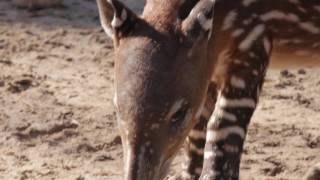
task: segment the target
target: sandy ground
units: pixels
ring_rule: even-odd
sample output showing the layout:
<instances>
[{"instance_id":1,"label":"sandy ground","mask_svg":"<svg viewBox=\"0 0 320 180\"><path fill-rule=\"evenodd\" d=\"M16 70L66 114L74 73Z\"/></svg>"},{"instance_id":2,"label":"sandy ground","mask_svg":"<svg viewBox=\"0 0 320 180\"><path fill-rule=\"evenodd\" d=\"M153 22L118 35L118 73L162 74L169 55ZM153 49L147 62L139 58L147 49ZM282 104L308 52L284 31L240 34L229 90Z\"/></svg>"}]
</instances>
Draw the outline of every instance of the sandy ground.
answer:
<instances>
[{"instance_id":1,"label":"sandy ground","mask_svg":"<svg viewBox=\"0 0 320 180\"><path fill-rule=\"evenodd\" d=\"M64 7L30 12L13 7L10 0L0 0L0 179L39 180L55 179L60 180L120 180L122 175L122 154L121 143L116 125L114 108L112 104L113 90L113 63L112 43L104 34L99 25L95 2L91 0L65 0ZM245 146L245 151L241 167L241 180L247 180L254 179L258 180L265 179L300 179L309 167L320 161L320 77L320 68L311 63L312 68L296 67L285 71L279 66L269 71L259 107L254 116L250 128ZM179 156L173 165L173 172L181 168L183 158Z\"/></svg>"}]
</instances>

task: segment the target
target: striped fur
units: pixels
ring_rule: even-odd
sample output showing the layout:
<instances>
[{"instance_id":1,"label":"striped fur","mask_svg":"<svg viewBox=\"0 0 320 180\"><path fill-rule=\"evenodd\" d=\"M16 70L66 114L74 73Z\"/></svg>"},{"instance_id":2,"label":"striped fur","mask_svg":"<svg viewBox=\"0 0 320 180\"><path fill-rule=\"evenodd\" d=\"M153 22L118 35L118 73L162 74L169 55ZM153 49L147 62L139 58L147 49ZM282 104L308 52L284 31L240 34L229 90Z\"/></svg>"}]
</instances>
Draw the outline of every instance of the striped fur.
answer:
<instances>
[{"instance_id":1,"label":"striped fur","mask_svg":"<svg viewBox=\"0 0 320 180\"><path fill-rule=\"evenodd\" d=\"M116 55L116 101L120 126L123 141L126 146L126 169L125 174L126 180L158 180L164 175L169 164L188 134L187 145L188 162L183 176L184 180L206 180L239 179L239 167L248 125L258 103L260 93L273 49L289 48L293 51L304 50L319 52L320 48L320 1L314 0L148 0L143 15L138 17L117 0L98 0L102 25L107 33L112 36L115 43ZM203 100L206 94L206 100L205 105L201 107ZM108 12L112 6L112 13Z\"/></svg>"},{"instance_id":2,"label":"striped fur","mask_svg":"<svg viewBox=\"0 0 320 180\"><path fill-rule=\"evenodd\" d=\"M197 180L200 176L202 172L203 167L204 153L204 148L206 141L207 124L208 124L210 117L213 112L217 97L216 85L212 82L209 86L206 99L204 104L204 108L202 109L202 113L197 123L193 128L189 134L188 138L187 139L187 144L186 148L187 152L187 166L184 173L183 174L183 179Z\"/></svg>"},{"instance_id":3,"label":"striped fur","mask_svg":"<svg viewBox=\"0 0 320 180\"><path fill-rule=\"evenodd\" d=\"M212 53L208 56L212 60L213 74L212 79L219 86L217 90L219 94L212 116L208 122L205 148L204 153L204 163L200 180L204 180L239 179L239 166L247 129L252 115L258 102L259 94L262 87L267 68L269 63L269 59L274 45L279 49L287 47L297 50L320 51L320 1L296 0L285 0L281 1L275 0L217 0L215 7L214 26L212 42ZM197 176L198 175L195 173L188 177Z\"/></svg>"}]
</instances>

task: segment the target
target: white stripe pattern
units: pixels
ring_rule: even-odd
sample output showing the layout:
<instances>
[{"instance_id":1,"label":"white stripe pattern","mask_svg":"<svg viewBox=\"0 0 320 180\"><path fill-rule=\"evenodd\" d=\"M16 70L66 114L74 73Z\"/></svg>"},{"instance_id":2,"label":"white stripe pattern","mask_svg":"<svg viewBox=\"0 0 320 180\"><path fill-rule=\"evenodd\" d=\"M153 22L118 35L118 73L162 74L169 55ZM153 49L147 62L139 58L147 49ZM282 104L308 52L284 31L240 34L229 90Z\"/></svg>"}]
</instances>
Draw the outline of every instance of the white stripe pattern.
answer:
<instances>
[{"instance_id":1,"label":"white stripe pattern","mask_svg":"<svg viewBox=\"0 0 320 180\"><path fill-rule=\"evenodd\" d=\"M214 118L222 118L231 122L235 122L237 121L237 117L233 114L228 112L220 107L215 107L218 108L215 112L214 114Z\"/></svg>"},{"instance_id":2,"label":"white stripe pattern","mask_svg":"<svg viewBox=\"0 0 320 180\"><path fill-rule=\"evenodd\" d=\"M210 158L217 156L221 156L219 157L223 156L223 152L222 152L219 150L215 150L214 152L212 151L205 151L204 154L204 159L212 159Z\"/></svg>"},{"instance_id":3,"label":"white stripe pattern","mask_svg":"<svg viewBox=\"0 0 320 180\"><path fill-rule=\"evenodd\" d=\"M248 34L246 38L240 43L239 48L241 51L245 51L249 49L252 45L254 41L256 41L259 37L265 30L265 28L266 28L264 24L260 24L256 26L255 26L252 31Z\"/></svg>"},{"instance_id":4,"label":"white stripe pattern","mask_svg":"<svg viewBox=\"0 0 320 180\"><path fill-rule=\"evenodd\" d=\"M236 126L230 126L232 127L227 127L222 129L216 130L208 130L207 135L207 143L208 141L213 142L217 142L217 141L226 139L230 134L235 134L239 136L240 138L244 139L245 137L245 131L242 127Z\"/></svg>"},{"instance_id":5,"label":"white stripe pattern","mask_svg":"<svg viewBox=\"0 0 320 180\"><path fill-rule=\"evenodd\" d=\"M247 86L246 85L245 81L241 78L234 76L232 76L230 80L230 82L232 86L238 88L243 89Z\"/></svg>"},{"instance_id":6,"label":"white stripe pattern","mask_svg":"<svg viewBox=\"0 0 320 180\"><path fill-rule=\"evenodd\" d=\"M232 108L239 107L250 108L254 108L256 107L256 103L254 99L250 98L246 98L232 99L227 99L226 97L222 96L220 96L219 101L219 106L223 108Z\"/></svg>"},{"instance_id":7,"label":"white stripe pattern","mask_svg":"<svg viewBox=\"0 0 320 180\"><path fill-rule=\"evenodd\" d=\"M192 129L189 135L189 137L192 137L194 139L205 139L206 137L206 132L204 131L197 130L193 129L193 131Z\"/></svg>"}]
</instances>

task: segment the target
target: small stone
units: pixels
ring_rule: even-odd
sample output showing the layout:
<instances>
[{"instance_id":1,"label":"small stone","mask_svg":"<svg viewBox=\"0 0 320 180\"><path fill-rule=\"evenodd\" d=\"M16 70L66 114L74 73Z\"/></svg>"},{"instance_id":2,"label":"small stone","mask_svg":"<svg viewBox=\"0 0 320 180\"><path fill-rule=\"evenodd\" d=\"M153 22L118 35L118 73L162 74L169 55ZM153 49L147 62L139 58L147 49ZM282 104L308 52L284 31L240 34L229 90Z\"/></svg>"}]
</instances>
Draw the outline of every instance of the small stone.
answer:
<instances>
[{"instance_id":1,"label":"small stone","mask_svg":"<svg viewBox=\"0 0 320 180\"><path fill-rule=\"evenodd\" d=\"M38 55L36 58L39 60L43 60L47 58L47 56L45 55Z\"/></svg>"},{"instance_id":2,"label":"small stone","mask_svg":"<svg viewBox=\"0 0 320 180\"><path fill-rule=\"evenodd\" d=\"M282 70L284 71L280 71L282 72L280 73L282 77L288 78L292 78L296 76L295 75L289 71L287 70Z\"/></svg>"},{"instance_id":3,"label":"small stone","mask_svg":"<svg viewBox=\"0 0 320 180\"><path fill-rule=\"evenodd\" d=\"M73 61L73 58L69 57L71 58L67 58L66 61L71 62Z\"/></svg>"},{"instance_id":4,"label":"small stone","mask_svg":"<svg viewBox=\"0 0 320 180\"><path fill-rule=\"evenodd\" d=\"M80 175L80 176L77 177L76 180L85 180L85 177L84 177Z\"/></svg>"},{"instance_id":5,"label":"small stone","mask_svg":"<svg viewBox=\"0 0 320 180\"><path fill-rule=\"evenodd\" d=\"M306 70L302 69L299 69L298 72L298 74L305 75L306 74Z\"/></svg>"},{"instance_id":6,"label":"small stone","mask_svg":"<svg viewBox=\"0 0 320 180\"><path fill-rule=\"evenodd\" d=\"M108 161L113 160L115 159L110 156L106 155L100 155L96 157L95 160L96 161Z\"/></svg>"},{"instance_id":7,"label":"small stone","mask_svg":"<svg viewBox=\"0 0 320 180\"><path fill-rule=\"evenodd\" d=\"M8 65L9 66L13 64L12 61L8 60L0 60L0 64Z\"/></svg>"}]
</instances>

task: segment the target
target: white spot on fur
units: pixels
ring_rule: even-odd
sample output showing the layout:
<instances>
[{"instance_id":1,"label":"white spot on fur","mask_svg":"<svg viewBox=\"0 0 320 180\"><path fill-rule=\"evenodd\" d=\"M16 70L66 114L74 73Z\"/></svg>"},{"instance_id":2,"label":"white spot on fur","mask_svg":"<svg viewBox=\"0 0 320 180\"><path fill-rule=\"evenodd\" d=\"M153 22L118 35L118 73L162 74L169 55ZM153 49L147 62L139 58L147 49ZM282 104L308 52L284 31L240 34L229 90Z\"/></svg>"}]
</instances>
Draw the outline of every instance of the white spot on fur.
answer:
<instances>
[{"instance_id":1,"label":"white spot on fur","mask_svg":"<svg viewBox=\"0 0 320 180\"><path fill-rule=\"evenodd\" d=\"M258 39L260 35L264 32L265 28L265 25L261 24L256 26L253 29L241 43L240 42L239 48L240 50L245 51L249 49L252 45L254 41Z\"/></svg>"},{"instance_id":2,"label":"white spot on fur","mask_svg":"<svg viewBox=\"0 0 320 180\"><path fill-rule=\"evenodd\" d=\"M243 61L244 66L249 67L251 65L249 63L245 61L244 63Z\"/></svg>"},{"instance_id":3,"label":"white spot on fur","mask_svg":"<svg viewBox=\"0 0 320 180\"><path fill-rule=\"evenodd\" d=\"M248 25L252 23L253 19L254 18L248 18L250 19L243 20L243 24L246 25Z\"/></svg>"},{"instance_id":4,"label":"white spot on fur","mask_svg":"<svg viewBox=\"0 0 320 180\"><path fill-rule=\"evenodd\" d=\"M159 123L155 123L151 125L150 129L153 130L159 129L160 127Z\"/></svg>"},{"instance_id":5,"label":"white spot on fur","mask_svg":"<svg viewBox=\"0 0 320 180\"><path fill-rule=\"evenodd\" d=\"M211 30L213 23L213 19L209 18L211 19L207 19L205 15L201 12L200 12L197 17L199 23L203 29L207 31Z\"/></svg>"},{"instance_id":6,"label":"white spot on fur","mask_svg":"<svg viewBox=\"0 0 320 180\"><path fill-rule=\"evenodd\" d=\"M236 19L238 15L238 13L234 10L232 11L230 11L224 20L222 28L222 30L227 30L229 29L233 26L234 22Z\"/></svg>"},{"instance_id":7,"label":"white spot on fur","mask_svg":"<svg viewBox=\"0 0 320 180\"><path fill-rule=\"evenodd\" d=\"M243 5L247 7L251 4L257 1L255 0L243 0L242 3Z\"/></svg>"},{"instance_id":8,"label":"white spot on fur","mask_svg":"<svg viewBox=\"0 0 320 180\"><path fill-rule=\"evenodd\" d=\"M189 134L189 136L193 138L194 139L205 139L206 135L206 132L205 131L201 131L193 129Z\"/></svg>"},{"instance_id":9,"label":"white spot on fur","mask_svg":"<svg viewBox=\"0 0 320 180\"><path fill-rule=\"evenodd\" d=\"M199 167L195 169L195 173L198 175L201 175L202 171L202 167Z\"/></svg>"},{"instance_id":10,"label":"white spot on fur","mask_svg":"<svg viewBox=\"0 0 320 180\"><path fill-rule=\"evenodd\" d=\"M291 13L287 14L283 12L278 10L273 10L275 11L270 11L260 16L261 20L265 21L276 20L283 20L291 22L299 22L300 20L300 18L296 15Z\"/></svg>"},{"instance_id":11,"label":"white spot on fur","mask_svg":"<svg viewBox=\"0 0 320 180\"><path fill-rule=\"evenodd\" d=\"M313 48L317 48L320 47L320 42L317 42L312 45Z\"/></svg>"},{"instance_id":12,"label":"white spot on fur","mask_svg":"<svg viewBox=\"0 0 320 180\"><path fill-rule=\"evenodd\" d=\"M223 119L227 120L231 122L235 122L237 121L237 117L233 114L228 112L220 107L217 107L216 105L216 109L214 113L215 118L225 118Z\"/></svg>"},{"instance_id":13,"label":"white spot on fur","mask_svg":"<svg viewBox=\"0 0 320 180\"><path fill-rule=\"evenodd\" d=\"M242 61L238 60L240 59L236 59L232 62L235 64L239 64L237 65L242 64Z\"/></svg>"},{"instance_id":14,"label":"white spot on fur","mask_svg":"<svg viewBox=\"0 0 320 180\"><path fill-rule=\"evenodd\" d=\"M257 56L252 52L250 52L249 55L249 57L254 58Z\"/></svg>"},{"instance_id":15,"label":"white spot on fur","mask_svg":"<svg viewBox=\"0 0 320 180\"><path fill-rule=\"evenodd\" d=\"M234 37L238 37L245 32L244 31L243 29L235 29L237 30L233 31L232 36Z\"/></svg>"},{"instance_id":16,"label":"white spot on fur","mask_svg":"<svg viewBox=\"0 0 320 180\"><path fill-rule=\"evenodd\" d=\"M320 6L314 6L314 9L319 12L320 12Z\"/></svg>"},{"instance_id":17,"label":"white spot on fur","mask_svg":"<svg viewBox=\"0 0 320 180\"><path fill-rule=\"evenodd\" d=\"M230 82L232 86L238 88L243 89L247 86L246 85L245 81L241 78L234 76L232 76L230 80Z\"/></svg>"},{"instance_id":18,"label":"white spot on fur","mask_svg":"<svg viewBox=\"0 0 320 180\"><path fill-rule=\"evenodd\" d=\"M239 153L239 147L235 145L225 144L224 143L223 148L224 150L230 153L235 153L233 154Z\"/></svg>"},{"instance_id":19,"label":"white spot on fur","mask_svg":"<svg viewBox=\"0 0 320 180\"><path fill-rule=\"evenodd\" d=\"M154 153L154 149L152 148L149 149L150 154L153 154Z\"/></svg>"},{"instance_id":20,"label":"white spot on fur","mask_svg":"<svg viewBox=\"0 0 320 180\"><path fill-rule=\"evenodd\" d=\"M307 10L304 8L300 6L297 8L302 12L307 13Z\"/></svg>"},{"instance_id":21,"label":"white spot on fur","mask_svg":"<svg viewBox=\"0 0 320 180\"><path fill-rule=\"evenodd\" d=\"M275 11L271 11L260 16L260 17L263 21L276 20L283 20L291 22L297 23L298 26L304 30L314 34L316 34L320 33L320 29L310 22L301 22L300 18L295 14L291 13L286 14L286 13L283 12L278 10L273 10Z\"/></svg>"},{"instance_id":22,"label":"white spot on fur","mask_svg":"<svg viewBox=\"0 0 320 180\"><path fill-rule=\"evenodd\" d=\"M207 143L208 141L212 142L216 142L220 140L225 140L229 135L234 134L238 135L240 138L244 139L246 134L243 128L238 126L233 126L229 127L226 127L215 131L211 130L210 129L207 133Z\"/></svg>"},{"instance_id":23,"label":"white spot on fur","mask_svg":"<svg viewBox=\"0 0 320 180\"><path fill-rule=\"evenodd\" d=\"M216 156L220 157L223 156L223 152L222 152L219 150L215 150L214 152L212 151L205 151L204 154L204 158L207 159L211 159L212 157L216 157Z\"/></svg>"},{"instance_id":24,"label":"white spot on fur","mask_svg":"<svg viewBox=\"0 0 320 180\"><path fill-rule=\"evenodd\" d=\"M289 0L289 2L295 4L299 4L299 1L297 0Z\"/></svg>"},{"instance_id":25,"label":"white spot on fur","mask_svg":"<svg viewBox=\"0 0 320 180\"><path fill-rule=\"evenodd\" d=\"M271 41L270 43L269 39L265 38L263 40L263 44L265 49L268 55L269 53L270 55L271 49Z\"/></svg>"},{"instance_id":26,"label":"white spot on fur","mask_svg":"<svg viewBox=\"0 0 320 180\"><path fill-rule=\"evenodd\" d=\"M305 30L311 33L316 34L320 33L320 29L313 24L314 23L308 22L302 22L304 23L299 23L300 27Z\"/></svg>"}]
</instances>

